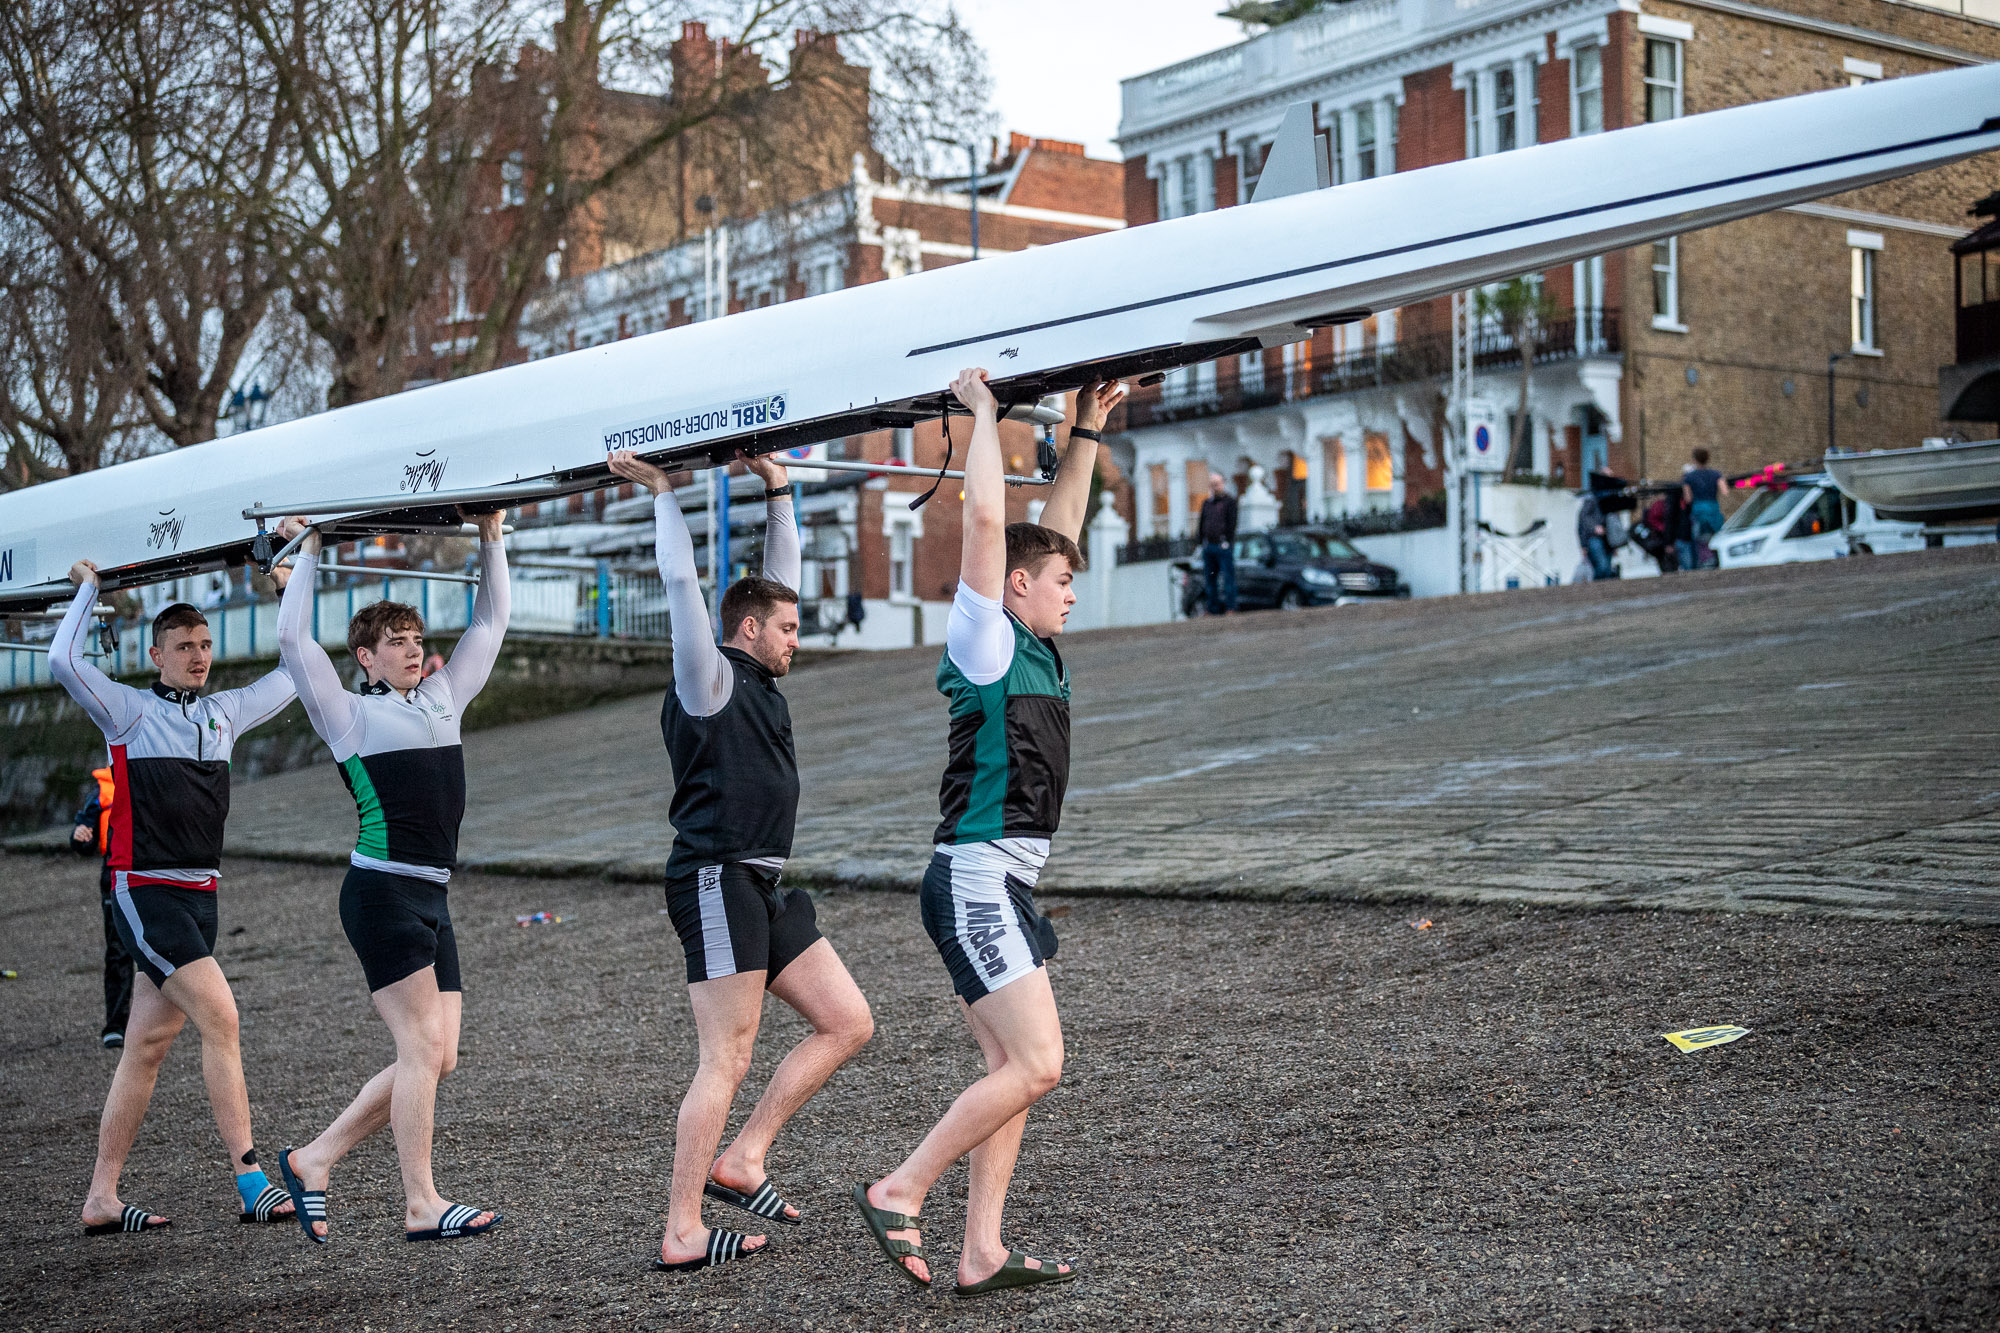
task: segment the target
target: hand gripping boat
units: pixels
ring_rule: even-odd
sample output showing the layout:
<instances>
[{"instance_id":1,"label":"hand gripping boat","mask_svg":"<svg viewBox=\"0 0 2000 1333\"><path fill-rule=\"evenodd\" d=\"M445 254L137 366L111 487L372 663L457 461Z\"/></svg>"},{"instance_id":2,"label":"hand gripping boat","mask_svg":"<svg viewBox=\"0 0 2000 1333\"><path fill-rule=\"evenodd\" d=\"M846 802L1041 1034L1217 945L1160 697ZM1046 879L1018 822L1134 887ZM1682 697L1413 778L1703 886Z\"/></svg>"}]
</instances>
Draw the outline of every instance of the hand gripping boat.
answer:
<instances>
[{"instance_id":1,"label":"hand gripping boat","mask_svg":"<svg viewBox=\"0 0 2000 1333\"><path fill-rule=\"evenodd\" d=\"M1306 337L1311 328L1929 168L2000 147L2000 66L1977 66L1766 102L1323 189L1307 168L1298 193L845 290L488 372L0 496L0 610L38 608L69 595L64 573L76 558L96 559L111 586L127 586L273 554L263 530L284 512L312 512L336 535L458 524L453 505L513 505L607 484L606 451L627 447L669 466L695 465L923 420L947 409L943 388L962 366L987 367L1003 404L1018 406L1101 377L1139 375ZM1266 174L1296 180L1311 143L1282 141Z\"/></svg>"}]
</instances>

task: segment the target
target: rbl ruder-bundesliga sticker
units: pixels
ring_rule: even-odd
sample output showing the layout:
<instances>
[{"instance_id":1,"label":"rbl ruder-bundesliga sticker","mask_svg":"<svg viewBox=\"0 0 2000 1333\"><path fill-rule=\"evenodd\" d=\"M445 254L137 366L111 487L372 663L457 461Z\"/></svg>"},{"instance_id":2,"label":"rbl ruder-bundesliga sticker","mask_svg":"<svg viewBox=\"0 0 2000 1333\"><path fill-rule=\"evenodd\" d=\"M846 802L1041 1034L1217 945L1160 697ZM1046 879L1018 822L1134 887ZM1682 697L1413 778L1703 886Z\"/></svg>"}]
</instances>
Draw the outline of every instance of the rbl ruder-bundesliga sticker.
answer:
<instances>
[{"instance_id":1,"label":"rbl ruder-bundesliga sticker","mask_svg":"<svg viewBox=\"0 0 2000 1333\"><path fill-rule=\"evenodd\" d=\"M1750 1029L1729 1025L1720 1025L1660 1034L1681 1051L1690 1053L1703 1049L1735 1041L1749 1034Z\"/></svg>"}]
</instances>

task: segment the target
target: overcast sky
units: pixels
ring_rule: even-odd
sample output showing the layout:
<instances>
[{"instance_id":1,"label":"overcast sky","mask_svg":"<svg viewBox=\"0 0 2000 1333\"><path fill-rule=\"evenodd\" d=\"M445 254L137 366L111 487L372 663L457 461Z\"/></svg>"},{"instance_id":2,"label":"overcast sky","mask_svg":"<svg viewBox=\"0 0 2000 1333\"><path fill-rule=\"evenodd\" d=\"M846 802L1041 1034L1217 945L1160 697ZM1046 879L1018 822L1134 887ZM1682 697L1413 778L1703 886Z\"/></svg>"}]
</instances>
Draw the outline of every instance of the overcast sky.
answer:
<instances>
[{"instance_id":1,"label":"overcast sky","mask_svg":"<svg viewBox=\"0 0 2000 1333\"><path fill-rule=\"evenodd\" d=\"M1113 142L1120 114L1119 81L1242 40L1239 25L1215 16L1228 0L955 0L958 11L987 50L994 81L994 100L1002 134L1013 129L1036 136L1083 142L1093 156L1119 158Z\"/></svg>"}]
</instances>

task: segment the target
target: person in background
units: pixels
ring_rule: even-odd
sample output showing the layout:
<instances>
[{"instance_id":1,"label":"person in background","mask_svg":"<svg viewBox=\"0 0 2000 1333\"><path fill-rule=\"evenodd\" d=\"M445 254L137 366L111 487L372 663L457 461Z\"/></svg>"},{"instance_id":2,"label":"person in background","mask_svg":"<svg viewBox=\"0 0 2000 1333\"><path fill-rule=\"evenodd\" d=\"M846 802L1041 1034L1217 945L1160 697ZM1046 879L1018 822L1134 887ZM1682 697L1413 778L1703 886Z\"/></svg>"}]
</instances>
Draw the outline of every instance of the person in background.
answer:
<instances>
[{"instance_id":1,"label":"person in background","mask_svg":"<svg viewBox=\"0 0 2000 1333\"><path fill-rule=\"evenodd\" d=\"M1724 523L1718 495L1724 478L1719 471L1708 466L1710 455L1706 448L1697 448L1692 451L1693 466L1683 474L1682 497L1688 509L1690 528L1690 547L1691 565L1684 561L1684 567L1711 568L1717 563L1708 543Z\"/></svg>"},{"instance_id":2,"label":"person in background","mask_svg":"<svg viewBox=\"0 0 2000 1333\"><path fill-rule=\"evenodd\" d=\"M70 849L82 856L100 856L99 887L105 945L104 954L104 983L105 1017L99 1040L106 1049L121 1049L132 1003L134 969L132 959L119 937L116 921L115 879L109 862L111 812L115 804L113 772L109 766L92 771L93 784L87 802L76 814Z\"/></svg>"},{"instance_id":3,"label":"person in background","mask_svg":"<svg viewBox=\"0 0 2000 1333\"><path fill-rule=\"evenodd\" d=\"M1608 539L1606 518L1595 491L1585 490L1582 494L1577 523L1577 536L1589 562L1592 581L1616 577L1616 570L1612 561Z\"/></svg>"},{"instance_id":4,"label":"person in background","mask_svg":"<svg viewBox=\"0 0 2000 1333\"><path fill-rule=\"evenodd\" d=\"M1211 616L1236 611L1237 597L1233 550L1238 518L1238 499L1227 491L1225 477L1212 471L1209 478L1209 495L1203 499L1196 528L1202 545L1207 610Z\"/></svg>"}]
</instances>

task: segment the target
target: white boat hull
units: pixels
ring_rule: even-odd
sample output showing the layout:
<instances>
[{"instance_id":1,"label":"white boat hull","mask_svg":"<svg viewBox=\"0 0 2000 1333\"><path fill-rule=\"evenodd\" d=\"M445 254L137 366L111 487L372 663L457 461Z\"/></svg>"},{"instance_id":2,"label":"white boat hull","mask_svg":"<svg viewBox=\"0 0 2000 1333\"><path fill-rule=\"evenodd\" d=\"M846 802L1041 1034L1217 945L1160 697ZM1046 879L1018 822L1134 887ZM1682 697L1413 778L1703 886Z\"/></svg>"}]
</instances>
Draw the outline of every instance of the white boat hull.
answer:
<instances>
[{"instance_id":1,"label":"white boat hull","mask_svg":"<svg viewBox=\"0 0 2000 1333\"><path fill-rule=\"evenodd\" d=\"M1830 194L2000 148L2000 66L1980 66L1801 96L1527 148L1077 240L699 323L437 385L0 496L0 610L45 605L65 594L64 572L76 558L94 558L117 587L244 560L258 529L245 507L376 496L409 497L358 509L349 532L451 516L427 495L533 481L572 490L606 478L606 448L625 446L682 466L911 423L944 409L943 388L963 365L988 367L1004 401L1024 402L1104 376L1141 374L1304 337L1312 323L1395 306Z\"/></svg>"},{"instance_id":2,"label":"white boat hull","mask_svg":"<svg viewBox=\"0 0 2000 1333\"><path fill-rule=\"evenodd\" d=\"M1873 507L1880 517L1902 521L1939 523L2000 517L2000 440L1846 454L1829 452L1824 459L1825 468L1842 492Z\"/></svg>"}]
</instances>

